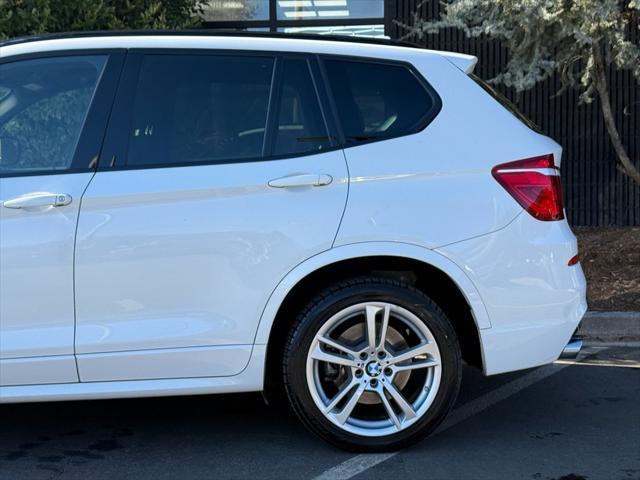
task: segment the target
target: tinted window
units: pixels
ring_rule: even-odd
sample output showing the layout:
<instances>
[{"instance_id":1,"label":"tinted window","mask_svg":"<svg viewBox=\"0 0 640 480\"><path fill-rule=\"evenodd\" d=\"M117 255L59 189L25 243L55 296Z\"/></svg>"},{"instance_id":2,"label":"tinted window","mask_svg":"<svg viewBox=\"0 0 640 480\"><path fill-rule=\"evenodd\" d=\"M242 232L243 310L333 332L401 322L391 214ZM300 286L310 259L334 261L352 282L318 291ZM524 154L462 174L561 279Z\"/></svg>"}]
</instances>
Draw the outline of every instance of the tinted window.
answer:
<instances>
[{"instance_id":1,"label":"tinted window","mask_svg":"<svg viewBox=\"0 0 640 480\"><path fill-rule=\"evenodd\" d=\"M347 142L351 143L398 136L416 132L424 126L425 120L434 111L434 99L419 80L415 77L409 69L403 66L360 61L332 60L325 60L325 65L336 106Z\"/></svg>"},{"instance_id":2,"label":"tinted window","mask_svg":"<svg viewBox=\"0 0 640 480\"><path fill-rule=\"evenodd\" d=\"M319 104L318 99L307 61L302 59L284 61L278 113L277 130L275 134L275 155L288 155L321 150L329 145L329 140Z\"/></svg>"},{"instance_id":3,"label":"tinted window","mask_svg":"<svg viewBox=\"0 0 640 480\"><path fill-rule=\"evenodd\" d=\"M128 165L181 164L227 160L257 158L262 155L274 59L266 57L199 55L149 55L143 60L134 104L129 144Z\"/></svg>"},{"instance_id":4,"label":"tinted window","mask_svg":"<svg viewBox=\"0 0 640 480\"><path fill-rule=\"evenodd\" d=\"M0 172L58 171L70 168L86 116L97 84L105 64L106 56L72 56L20 61L0 65Z\"/></svg>"}]
</instances>

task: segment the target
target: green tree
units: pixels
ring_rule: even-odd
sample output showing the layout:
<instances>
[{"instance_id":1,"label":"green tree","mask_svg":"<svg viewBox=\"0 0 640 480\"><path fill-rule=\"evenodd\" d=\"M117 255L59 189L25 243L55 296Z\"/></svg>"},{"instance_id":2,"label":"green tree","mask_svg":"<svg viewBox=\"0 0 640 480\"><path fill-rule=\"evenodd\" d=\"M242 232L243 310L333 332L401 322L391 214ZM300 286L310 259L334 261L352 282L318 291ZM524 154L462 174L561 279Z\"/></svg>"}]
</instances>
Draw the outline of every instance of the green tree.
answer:
<instances>
[{"instance_id":1,"label":"green tree","mask_svg":"<svg viewBox=\"0 0 640 480\"><path fill-rule=\"evenodd\" d=\"M123 29L174 29L195 27L200 24L203 5L202 0L30 0L0 0L0 38L8 38L41 33L50 33L68 31Z\"/></svg>"},{"instance_id":2,"label":"green tree","mask_svg":"<svg viewBox=\"0 0 640 480\"><path fill-rule=\"evenodd\" d=\"M597 95L608 132L618 158L618 168L640 185L640 169L630 158L622 142L612 111L606 70L609 66L631 70L636 79L640 81L640 46L630 35L632 17L640 15L640 0L521 0L449 0L444 3L441 18L436 20L426 20L415 14L411 25L403 25L409 32L408 36L423 36L450 27L461 29L470 37L488 36L497 39L508 49L510 56L504 70L490 81L523 91L557 73L561 76L563 88L575 86L581 90L581 101L589 103Z\"/></svg>"}]
</instances>

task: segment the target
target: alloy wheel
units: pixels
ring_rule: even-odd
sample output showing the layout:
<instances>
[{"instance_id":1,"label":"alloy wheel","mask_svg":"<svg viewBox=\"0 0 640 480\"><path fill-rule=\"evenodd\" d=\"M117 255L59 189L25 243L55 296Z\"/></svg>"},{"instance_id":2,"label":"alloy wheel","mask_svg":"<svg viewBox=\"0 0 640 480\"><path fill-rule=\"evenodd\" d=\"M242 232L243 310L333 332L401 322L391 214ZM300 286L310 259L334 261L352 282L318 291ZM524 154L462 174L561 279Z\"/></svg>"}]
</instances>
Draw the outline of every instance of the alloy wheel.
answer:
<instances>
[{"instance_id":1,"label":"alloy wheel","mask_svg":"<svg viewBox=\"0 0 640 480\"><path fill-rule=\"evenodd\" d=\"M420 318L408 310L392 303L382 302L367 302L350 306L341 310L326 321L314 337L309 349L306 366L308 388L317 407L327 419L340 428L351 433L369 437L390 435L406 429L424 416L433 402L440 384L442 363L439 348L432 333Z\"/></svg>"}]
</instances>

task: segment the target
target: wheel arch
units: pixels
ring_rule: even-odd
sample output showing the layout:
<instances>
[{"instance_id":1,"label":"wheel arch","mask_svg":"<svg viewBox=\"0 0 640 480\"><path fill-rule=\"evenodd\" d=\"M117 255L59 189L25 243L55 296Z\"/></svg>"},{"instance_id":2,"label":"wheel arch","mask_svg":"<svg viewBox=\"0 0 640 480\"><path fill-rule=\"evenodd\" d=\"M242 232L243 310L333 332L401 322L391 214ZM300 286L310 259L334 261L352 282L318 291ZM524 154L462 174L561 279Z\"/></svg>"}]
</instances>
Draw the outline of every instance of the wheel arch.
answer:
<instances>
[{"instance_id":1,"label":"wheel arch","mask_svg":"<svg viewBox=\"0 0 640 480\"><path fill-rule=\"evenodd\" d=\"M484 362L479 331L491 327L488 315L477 290L469 278L459 266L445 256L423 247L395 242L368 242L337 247L312 257L291 270L273 291L262 313L254 343L268 345L265 366L265 389L278 382L281 350L297 311L319 290L329 283L353 276L368 275L390 276L412 284L432 297L452 320L460 339L463 356L468 363L483 368Z\"/></svg>"}]
</instances>

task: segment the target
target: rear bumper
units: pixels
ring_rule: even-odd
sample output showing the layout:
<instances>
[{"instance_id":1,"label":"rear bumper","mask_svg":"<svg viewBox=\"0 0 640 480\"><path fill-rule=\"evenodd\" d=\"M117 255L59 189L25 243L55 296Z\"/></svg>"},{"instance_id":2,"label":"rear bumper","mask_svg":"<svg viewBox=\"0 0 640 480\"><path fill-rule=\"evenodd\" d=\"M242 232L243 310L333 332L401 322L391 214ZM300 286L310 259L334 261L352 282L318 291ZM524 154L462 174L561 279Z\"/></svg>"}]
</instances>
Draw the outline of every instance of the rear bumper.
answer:
<instances>
[{"instance_id":1,"label":"rear bumper","mask_svg":"<svg viewBox=\"0 0 640 480\"><path fill-rule=\"evenodd\" d=\"M479 330L485 374L490 375L534 367L555 361L566 347L587 309L586 294L586 281L580 265L568 266L568 262L577 252L577 242L566 221L540 222L523 211L510 225L494 233L436 249L457 263L467 274L479 292L491 323L491 328Z\"/></svg>"},{"instance_id":2,"label":"rear bumper","mask_svg":"<svg viewBox=\"0 0 640 480\"><path fill-rule=\"evenodd\" d=\"M572 336L586 309L586 303L583 310L579 305L576 310L574 319L560 319L542 322L529 326L518 326L511 328L493 328L480 331L485 374L491 375L545 365L558 359L570 343ZM576 321L575 317L579 317Z\"/></svg>"}]
</instances>

